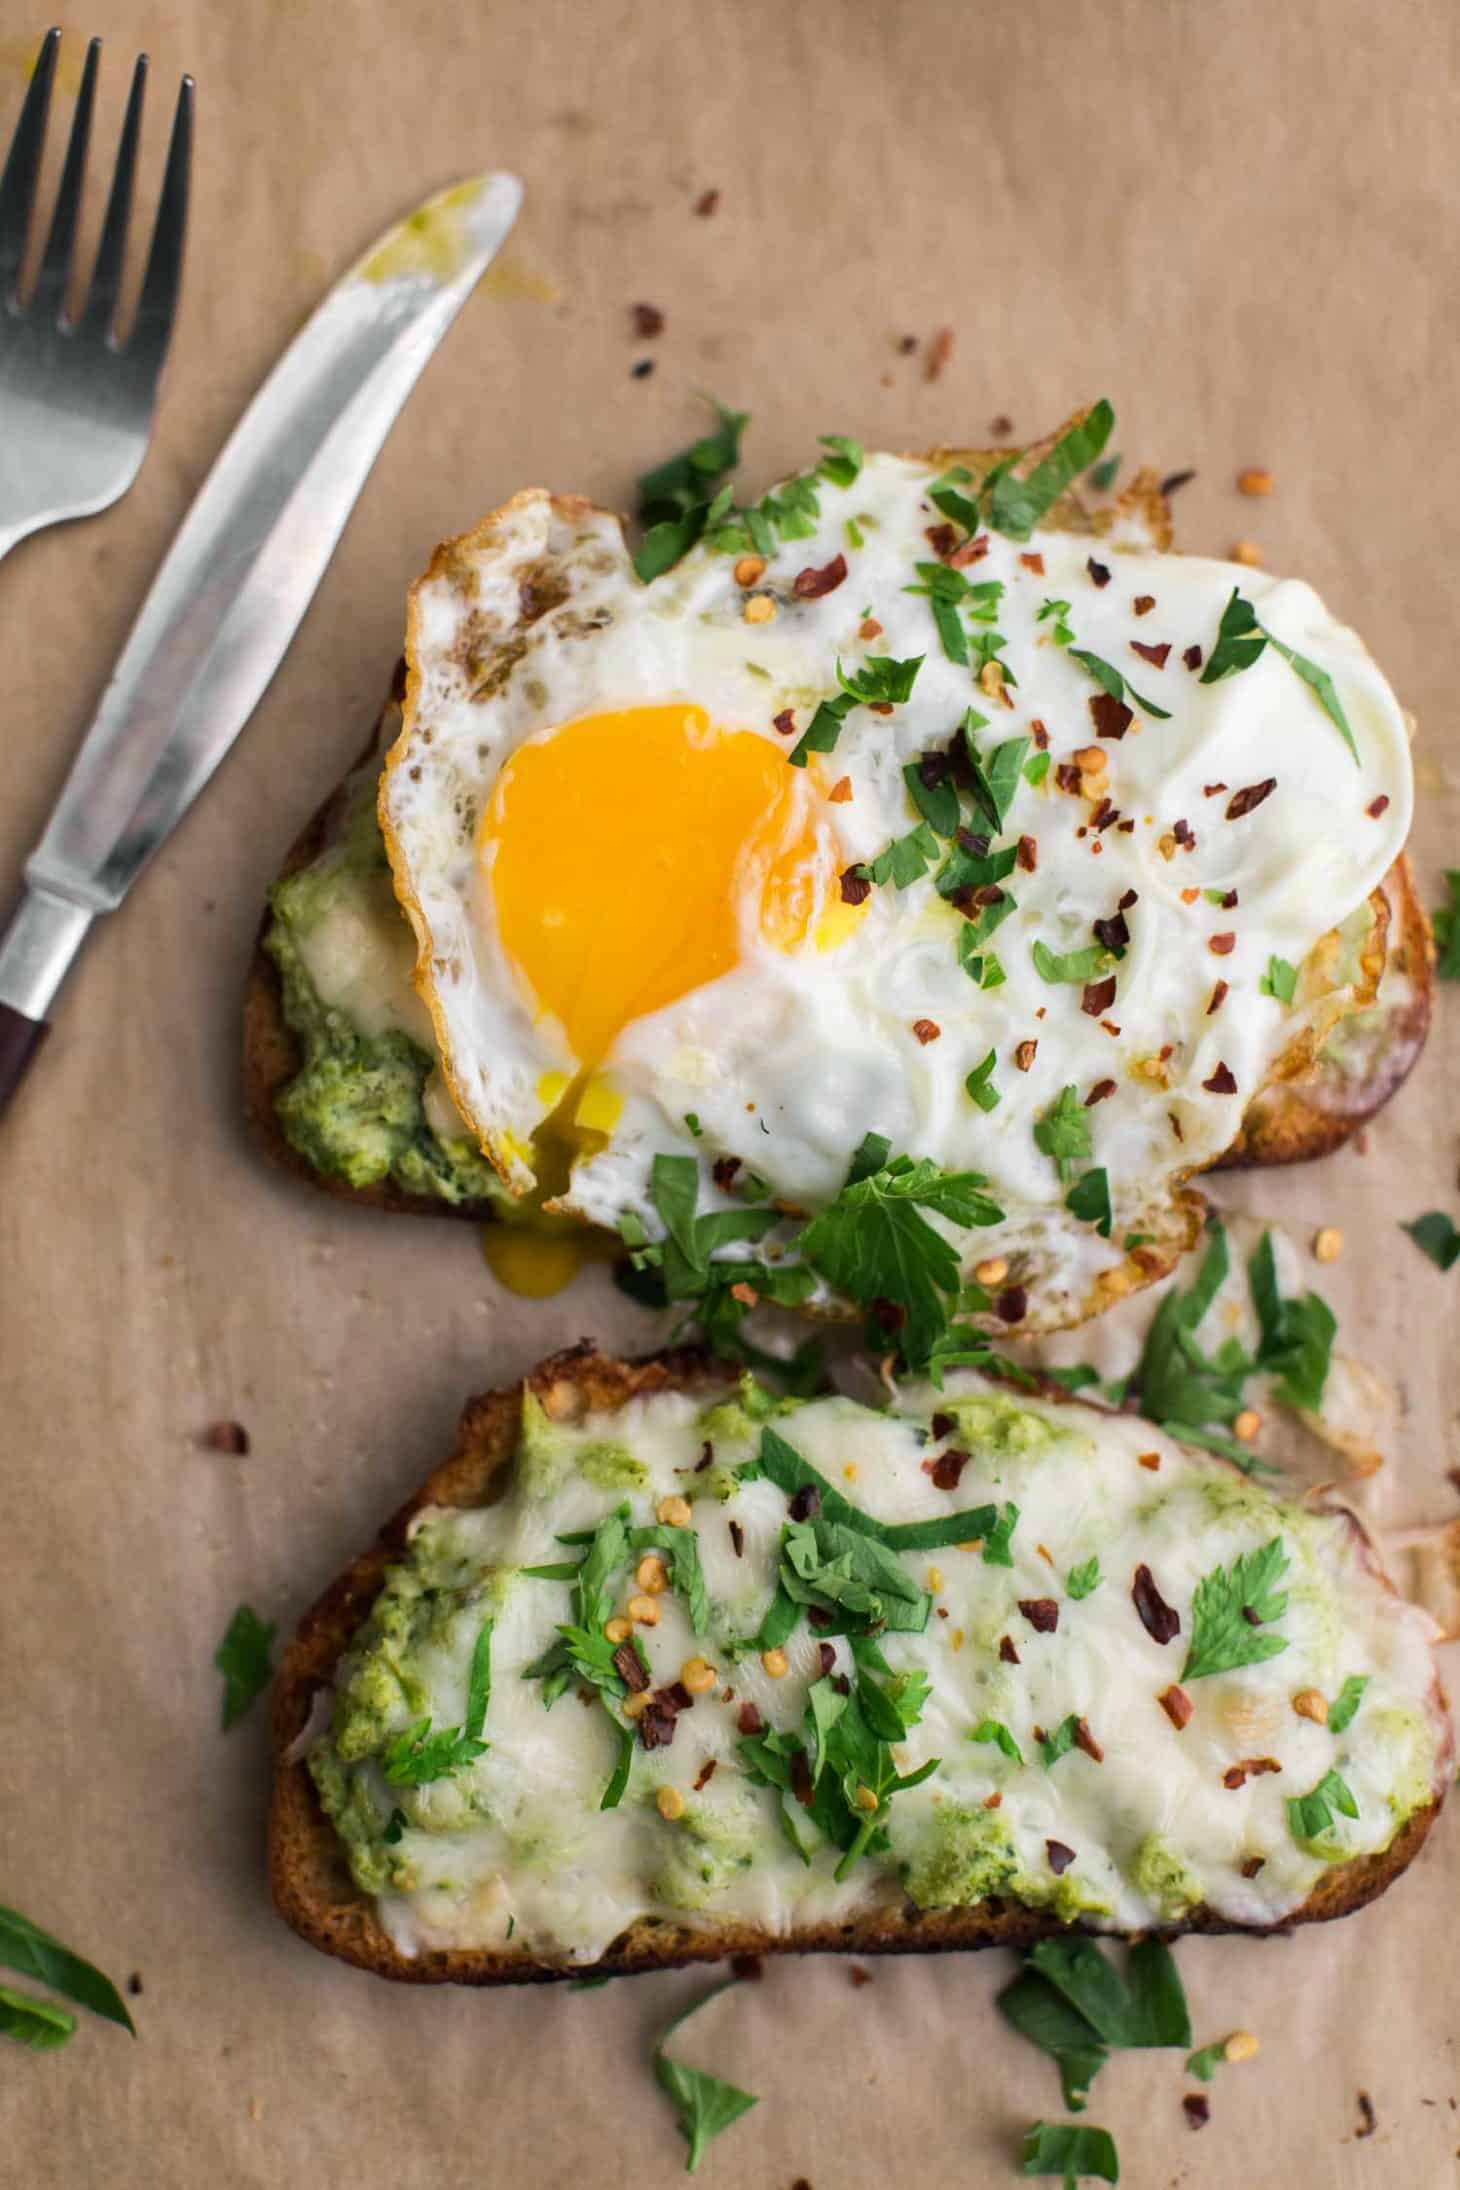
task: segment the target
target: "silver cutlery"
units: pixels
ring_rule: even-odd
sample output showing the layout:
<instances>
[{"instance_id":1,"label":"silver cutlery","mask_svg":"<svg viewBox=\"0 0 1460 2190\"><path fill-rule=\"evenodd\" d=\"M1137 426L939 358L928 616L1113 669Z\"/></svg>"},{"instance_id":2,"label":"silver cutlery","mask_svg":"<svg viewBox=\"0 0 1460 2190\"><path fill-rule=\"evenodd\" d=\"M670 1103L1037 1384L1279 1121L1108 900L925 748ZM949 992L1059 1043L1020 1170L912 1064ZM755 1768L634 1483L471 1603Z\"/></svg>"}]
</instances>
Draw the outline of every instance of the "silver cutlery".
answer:
<instances>
[{"instance_id":1,"label":"silver cutlery","mask_svg":"<svg viewBox=\"0 0 1460 2190\"><path fill-rule=\"evenodd\" d=\"M287 649L387 433L430 356L510 231L522 200L521 184L506 174L486 174L442 192L389 231L331 291L289 347L240 421L192 504L135 622L40 844L26 864L24 895L0 938L0 1109L4 1108L46 1031L45 1016L95 917L113 910L212 775L251 715Z\"/></svg>"},{"instance_id":2,"label":"silver cutlery","mask_svg":"<svg viewBox=\"0 0 1460 2190\"><path fill-rule=\"evenodd\" d=\"M100 242L86 292L70 316L66 302L76 280L76 235L84 185L101 41L90 41L48 238L29 296L21 295L21 280L35 223L37 189L60 38L53 28L42 43L0 182L0 555L43 526L99 512L115 502L133 482L147 448L158 386L176 311L184 248L193 124L194 80L183 76L138 308L126 339L118 340L116 315L124 268L147 70L145 55L136 61Z\"/></svg>"}]
</instances>

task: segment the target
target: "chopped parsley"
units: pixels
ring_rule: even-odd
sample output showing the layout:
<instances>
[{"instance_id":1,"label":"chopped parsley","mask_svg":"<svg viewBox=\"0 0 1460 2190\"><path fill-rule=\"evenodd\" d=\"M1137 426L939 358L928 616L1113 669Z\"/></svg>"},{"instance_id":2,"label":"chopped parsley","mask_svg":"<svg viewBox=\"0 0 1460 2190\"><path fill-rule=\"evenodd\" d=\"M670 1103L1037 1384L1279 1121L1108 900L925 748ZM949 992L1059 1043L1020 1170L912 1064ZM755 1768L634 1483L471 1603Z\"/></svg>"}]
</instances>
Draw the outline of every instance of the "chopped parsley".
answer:
<instances>
[{"instance_id":1,"label":"chopped parsley","mask_svg":"<svg viewBox=\"0 0 1460 2190\"><path fill-rule=\"evenodd\" d=\"M1104 1167L1095 1167L1083 1174L1071 1187L1065 1198L1065 1207L1079 1220L1093 1224L1102 1237L1110 1238L1113 1216L1107 1172Z\"/></svg>"},{"instance_id":2,"label":"chopped parsley","mask_svg":"<svg viewBox=\"0 0 1460 2190\"><path fill-rule=\"evenodd\" d=\"M1100 1571L1100 1562L1098 1556L1094 1556L1070 1569L1066 1577L1066 1589L1069 1596L1076 1601L1082 1600L1099 1587L1103 1578Z\"/></svg>"},{"instance_id":3,"label":"chopped parsley","mask_svg":"<svg viewBox=\"0 0 1460 2190\"><path fill-rule=\"evenodd\" d=\"M1033 786L1043 783L1048 774L1051 763L1051 755L1047 749L1034 752L1024 766L1023 772L1025 780Z\"/></svg>"},{"instance_id":4,"label":"chopped parsley","mask_svg":"<svg viewBox=\"0 0 1460 2190\"><path fill-rule=\"evenodd\" d=\"M1108 493L1113 486L1120 470L1122 459L1121 454L1114 454L1093 466L1090 472L1090 482L1095 491L1101 493Z\"/></svg>"},{"instance_id":5,"label":"chopped parsley","mask_svg":"<svg viewBox=\"0 0 1460 2190\"><path fill-rule=\"evenodd\" d=\"M1329 1707L1327 1721L1329 1731L1335 1735L1346 1730L1353 1720L1359 1708L1371 1676L1350 1675L1345 1680L1337 1698Z\"/></svg>"},{"instance_id":6,"label":"chopped parsley","mask_svg":"<svg viewBox=\"0 0 1460 2190\"><path fill-rule=\"evenodd\" d=\"M1103 658L1088 650L1070 646L1070 658L1080 663L1109 696L1118 701L1130 700L1149 717L1160 720L1170 720L1170 712L1149 701L1136 691L1115 667Z\"/></svg>"},{"instance_id":7,"label":"chopped parsley","mask_svg":"<svg viewBox=\"0 0 1460 2190\"><path fill-rule=\"evenodd\" d=\"M1284 1299L1279 1294L1271 1232L1265 1232L1248 1265L1249 1285L1261 1332L1255 1367L1277 1379L1275 1395L1279 1402L1296 1410L1315 1411L1320 1404L1326 1384L1337 1320L1326 1302L1316 1293Z\"/></svg>"},{"instance_id":8,"label":"chopped parsley","mask_svg":"<svg viewBox=\"0 0 1460 2190\"><path fill-rule=\"evenodd\" d=\"M1054 626L1051 635L1057 645L1068 646L1073 643L1074 633L1067 620L1073 604L1068 600L1049 598L1042 602L1036 616L1037 623L1051 622Z\"/></svg>"},{"instance_id":9,"label":"chopped parsley","mask_svg":"<svg viewBox=\"0 0 1460 2190\"><path fill-rule=\"evenodd\" d=\"M992 529L1016 540L1025 540L1075 479L1101 456L1115 424L1114 413L1108 400L1101 398L1066 431L1023 479L1015 477L1008 464L1000 464L984 482L982 496L987 501L987 520Z\"/></svg>"},{"instance_id":10,"label":"chopped parsley","mask_svg":"<svg viewBox=\"0 0 1460 2190\"><path fill-rule=\"evenodd\" d=\"M940 843L927 822L920 822L914 831L891 842L872 862L853 871L879 886L891 881L899 892L924 876L930 867L941 855Z\"/></svg>"},{"instance_id":11,"label":"chopped parsley","mask_svg":"<svg viewBox=\"0 0 1460 2190\"><path fill-rule=\"evenodd\" d=\"M1061 2176L1066 2190L1074 2190L1082 2178L1094 2177L1113 2185L1119 2181L1119 2159L1114 2141L1108 2130L1092 2126L1039 2122L1027 2130L1021 2154L1022 2170L1025 2176Z\"/></svg>"},{"instance_id":12,"label":"chopped parsley","mask_svg":"<svg viewBox=\"0 0 1460 2190\"><path fill-rule=\"evenodd\" d=\"M1443 874L1449 903L1434 910L1432 918L1438 953L1436 971L1439 978L1460 981L1460 869L1448 869Z\"/></svg>"},{"instance_id":13,"label":"chopped parsley","mask_svg":"<svg viewBox=\"0 0 1460 2190\"><path fill-rule=\"evenodd\" d=\"M1035 1145L1055 1162L1061 1182L1068 1184L1074 1175L1076 1165L1090 1156L1092 1148L1089 1113L1080 1098L1076 1087L1072 1083L1062 1089L1058 1098L1032 1126Z\"/></svg>"},{"instance_id":14,"label":"chopped parsley","mask_svg":"<svg viewBox=\"0 0 1460 2190\"><path fill-rule=\"evenodd\" d=\"M901 660L888 656L872 656L849 677L837 661L838 693L819 704L806 731L788 757L792 766L806 767L809 753L835 750L844 720L856 705L898 705L909 699L924 656Z\"/></svg>"},{"instance_id":15,"label":"chopped parsley","mask_svg":"<svg viewBox=\"0 0 1460 2190\"><path fill-rule=\"evenodd\" d=\"M1084 2110L1090 2085L1112 2051L1191 2045L1191 2029L1183 1986L1169 1949L1157 1939L1143 1940L1129 1951L1123 1972L1089 1939L1058 1938L1039 1942L1026 1957L1020 1973L998 1996L997 2004L1011 2026L1054 2059L1060 2073L1065 2104L1075 2112Z\"/></svg>"},{"instance_id":16,"label":"chopped parsley","mask_svg":"<svg viewBox=\"0 0 1460 2190\"><path fill-rule=\"evenodd\" d=\"M432 1733L432 1718L426 1714L385 1746L380 1759L382 1773L390 1785L421 1785L448 1775L476 1760L488 1748L485 1742L466 1733L464 1728L446 1728Z\"/></svg>"},{"instance_id":17,"label":"chopped parsley","mask_svg":"<svg viewBox=\"0 0 1460 2190\"><path fill-rule=\"evenodd\" d=\"M1308 1795L1289 1799L1286 1805L1289 1827L1294 1839L1303 1842L1316 1840L1333 1826L1335 1811L1351 1819L1359 1817L1358 1805L1350 1789L1336 1769L1330 1769Z\"/></svg>"},{"instance_id":18,"label":"chopped parsley","mask_svg":"<svg viewBox=\"0 0 1460 2190\"><path fill-rule=\"evenodd\" d=\"M1260 993L1270 996L1285 1004L1291 1004L1295 997L1298 975L1296 967L1278 955L1270 955L1267 970L1259 982Z\"/></svg>"},{"instance_id":19,"label":"chopped parsley","mask_svg":"<svg viewBox=\"0 0 1460 2190\"><path fill-rule=\"evenodd\" d=\"M1262 1662L1286 1650L1288 1639L1267 1630L1287 1610L1288 1596L1277 1588L1290 1563L1281 1538L1276 1537L1258 1550L1238 1556L1230 1568L1215 1568L1198 1583L1192 1605L1192 1642L1180 1677L1183 1682Z\"/></svg>"},{"instance_id":20,"label":"chopped parsley","mask_svg":"<svg viewBox=\"0 0 1460 2190\"><path fill-rule=\"evenodd\" d=\"M1033 963L1041 978L1049 984L1085 984L1108 971L1115 962L1113 954L1102 945L1093 944L1068 953L1055 953L1041 940L1036 940L1032 947Z\"/></svg>"},{"instance_id":21,"label":"chopped parsley","mask_svg":"<svg viewBox=\"0 0 1460 2190\"><path fill-rule=\"evenodd\" d=\"M663 2032L652 2056L653 2074L676 2110L676 2123L687 2143L686 2172L695 2173L711 2141L757 2104L757 2097L707 2072L670 2059L665 2050L671 2038L690 2016L696 2014L739 1981L734 1977L715 1987L676 2017Z\"/></svg>"},{"instance_id":22,"label":"chopped parsley","mask_svg":"<svg viewBox=\"0 0 1460 2190\"><path fill-rule=\"evenodd\" d=\"M271 1648L277 1625L263 1621L250 1605L242 1603L235 1611L214 1656L214 1663L223 1678L222 1730L227 1731L242 1718L272 1678Z\"/></svg>"},{"instance_id":23,"label":"chopped parsley","mask_svg":"<svg viewBox=\"0 0 1460 2190\"><path fill-rule=\"evenodd\" d=\"M991 1048L980 1062L965 1076L965 1091L984 1113L991 1112L1001 1101L1000 1091L993 1085L992 1074L996 1064L996 1051ZM967 965L963 952L962 941L960 937L960 962Z\"/></svg>"},{"instance_id":24,"label":"chopped parsley","mask_svg":"<svg viewBox=\"0 0 1460 2190\"><path fill-rule=\"evenodd\" d=\"M0 2035L25 2045L34 2051L52 2050L68 2042L77 2027L75 2016L50 2002L0 1986Z\"/></svg>"},{"instance_id":25,"label":"chopped parsley","mask_svg":"<svg viewBox=\"0 0 1460 2190\"><path fill-rule=\"evenodd\" d=\"M1199 680L1207 685L1251 668L1270 644L1314 694L1340 733L1357 765L1360 761L1358 746L1331 676L1312 660L1280 640L1261 624L1252 605L1235 586L1220 619L1217 639Z\"/></svg>"},{"instance_id":26,"label":"chopped parsley","mask_svg":"<svg viewBox=\"0 0 1460 2190\"><path fill-rule=\"evenodd\" d=\"M985 726L975 710L968 710L961 727L971 773L975 808L993 834L1000 833L1004 828L1023 773L1030 742L1027 737L1016 737L1000 742L984 761L973 744L973 730Z\"/></svg>"},{"instance_id":27,"label":"chopped parsley","mask_svg":"<svg viewBox=\"0 0 1460 2190\"><path fill-rule=\"evenodd\" d=\"M405 1814L398 1806L392 1810L382 1834L383 1843L393 1847L399 1844L409 1823Z\"/></svg>"},{"instance_id":28,"label":"chopped parsley","mask_svg":"<svg viewBox=\"0 0 1460 2190\"><path fill-rule=\"evenodd\" d=\"M1078 1717L1070 1713L1052 1733L1043 1737L1040 1742L1040 1757L1045 1769L1049 1769L1075 1746L1078 1729Z\"/></svg>"},{"instance_id":29,"label":"chopped parsley","mask_svg":"<svg viewBox=\"0 0 1460 2190\"><path fill-rule=\"evenodd\" d=\"M136 2035L132 2019L115 1986L100 1970L14 1909L0 1906L0 1965L41 1983L70 2002ZM75 2030L75 2019L52 2003L5 1988L0 1989L0 2033L36 2050L49 2050L66 2042Z\"/></svg>"},{"instance_id":30,"label":"chopped parsley","mask_svg":"<svg viewBox=\"0 0 1460 2190\"><path fill-rule=\"evenodd\" d=\"M1401 1227L1429 1259L1442 1271L1449 1271L1460 1258L1460 1231L1445 1212L1431 1211Z\"/></svg>"},{"instance_id":31,"label":"chopped parsley","mask_svg":"<svg viewBox=\"0 0 1460 2190\"><path fill-rule=\"evenodd\" d=\"M1002 1721L985 1716L967 1738L977 1744L990 1744L998 1747L1003 1754L1013 1762L1022 1766L1024 1759L1018 1743L1008 1727Z\"/></svg>"},{"instance_id":32,"label":"chopped parsley","mask_svg":"<svg viewBox=\"0 0 1460 2190\"><path fill-rule=\"evenodd\" d=\"M716 402L719 422L715 430L640 478L638 517L647 530L634 558L635 572L645 584L674 566L698 541L708 526L722 516L721 501L728 507L728 490L721 496L721 481L739 462L741 434L749 417Z\"/></svg>"},{"instance_id":33,"label":"chopped parsley","mask_svg":"<svg viewBox=\"0 0 1460 2190\"><path fill-rule=\"evenodd\" d=\"M815 1522L851 1530L894 1553L930 1550L982 1539L985 1563L1009 1565L1008 1541L1018 1518L1018 1507L1008 1503L1001 1513L993 1503L953 1512L922 1521L893 1524L880 1522L850 1501L800 1453L771 1427L765 1426L757 1457L736 1471L742 1482L764 1477L774 1482L789 1498L814 1489L819 1500ZM891 1585L895 1594L908 1595L908 1586L900 1568ZM926 1624L926 1614L915 1623L917 1632ZM838 1556L849 1547L837 1544ZM920 1589L912 1593L925 1598Z\"/></svg>"},{"instance_id":34,"label":"chopped parsley","mask_svg":"<svg viewBox=\"0 0 1460 2190\"><path fill-rule=\"evenodd\" d=\"M1211 2081L1217 2068L1225 2062L1227 2040L1223 2039L1198 2049L1189 2055L1185 2064L1187 2073L1205 2081Z\"/></svg>"},{"instance_id":35,"label":"chopped parsley","mask_svg":"<svg viewBox=\"0 0 1460 2190\"><path fill-rule=\"evenodd\" d=\"M921 583L903 589L911 595L926 596L946 657L962 667L970 664L969 635L962 618L965 611L979 624L992 624L1005 588L1001 581L969 581L962 571L940 562L920 562L914 566Z\"/></svg>"}]
</instances>

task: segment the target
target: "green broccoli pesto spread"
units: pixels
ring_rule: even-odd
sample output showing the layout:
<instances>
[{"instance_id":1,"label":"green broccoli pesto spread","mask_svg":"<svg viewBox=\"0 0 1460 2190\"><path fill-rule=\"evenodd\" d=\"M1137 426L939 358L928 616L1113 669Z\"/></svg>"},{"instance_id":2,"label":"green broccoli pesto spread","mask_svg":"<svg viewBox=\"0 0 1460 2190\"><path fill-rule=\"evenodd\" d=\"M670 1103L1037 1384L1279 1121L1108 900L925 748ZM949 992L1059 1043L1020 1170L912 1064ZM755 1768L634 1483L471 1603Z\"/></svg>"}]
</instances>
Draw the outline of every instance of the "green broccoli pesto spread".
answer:
<instances>
[{"instance_id":1,"label":"green broccoli pesto spread","mask_svg":"<svg viewBox=\"0 0 1460 2190\"><path fill-rule=\"evenodd\" d=\"M284 1019L303 1053L301 1069L276 1099L276 1113L289 1144L319 1171L359 1188L389 1180L404 1191L452 1203L497 1197L497 1175L467 1135L443 1139L427 1121L422 1098L435 1065L432 1055L398 1025L365 1032L342 1006L321 993L308 965L309 942L324 920L346 908L364 919L403 920L387 890L388 865L373 802L373 776L367 771L350 784L348 815L339 834L313 863L282 879L272 890L264 946L279 971Z\"/></svg>"}]
</instances>

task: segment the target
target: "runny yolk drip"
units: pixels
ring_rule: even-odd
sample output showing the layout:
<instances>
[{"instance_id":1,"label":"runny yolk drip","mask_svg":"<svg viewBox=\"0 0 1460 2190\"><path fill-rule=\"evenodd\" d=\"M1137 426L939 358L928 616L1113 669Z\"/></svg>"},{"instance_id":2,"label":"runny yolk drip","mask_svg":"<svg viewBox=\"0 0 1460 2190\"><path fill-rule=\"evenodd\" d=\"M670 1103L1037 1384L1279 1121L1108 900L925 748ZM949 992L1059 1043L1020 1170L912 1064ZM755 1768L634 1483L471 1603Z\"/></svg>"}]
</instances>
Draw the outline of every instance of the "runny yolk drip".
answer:
<instances>
[{"instance_id":1,"label":"runny yolk drip","mask_svg":"<svg viewBox=\"0 0 1460 2190\"><path fill-rule=\"evenodd\" d=\"M600 1065L623 1028L732 970L756 930L772 947L789 953L812 935L832 864L831 843L815 824L817 781L788 767L784 751L753 732L717 730L700 707L674 703L581 717L520 748L502 772L478 836L478 854L491 890L502 944L541 1014L557 1019L581 1067Z\"/></svg>"}]
</instances>

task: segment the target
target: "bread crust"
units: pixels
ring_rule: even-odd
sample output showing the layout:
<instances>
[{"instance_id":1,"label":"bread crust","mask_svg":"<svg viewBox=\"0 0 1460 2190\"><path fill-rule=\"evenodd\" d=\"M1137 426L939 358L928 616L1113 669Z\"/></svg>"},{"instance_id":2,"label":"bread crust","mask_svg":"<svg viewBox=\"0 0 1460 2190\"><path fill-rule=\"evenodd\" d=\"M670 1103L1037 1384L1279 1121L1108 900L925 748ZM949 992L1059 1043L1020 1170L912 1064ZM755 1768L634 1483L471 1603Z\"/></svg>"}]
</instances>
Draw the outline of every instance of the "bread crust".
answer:
<instances>
[{"instance_id":1,"label":"bread crust","mask_svg":"<svg viewBox=\"0 0 1460 2190\"><path fill-rule=\"evenodd\" d=\"M387 1567L403 1555L412 1518L426 1506L470 1507L481 1503L516 1451L525 1389L559 1419L663 1392L711 1393L730 1387L732 1373L701 1350L682 1349L628 1362L604 1356L587 1340L542 1362L522 1383L472 1399L462 1413L453 1451L304 1616L279 1668L272 1699L274 1774L269 1826L271 1892L281 1916L310 1944L361 1969L404 1983L477 1985L544 1982L584 1975L586 1966L536 1961L520 1952L480 1949L430 1950L412 1958L399 1952L378 1920L373 1901L354 1885L299 1748L316 1700L382 1586ZM1092 1927L1064 1925L1047 1913L993 1900L971 1908L920 1910L906 1900L847 1920L775 1935L747 1922L723 1922L710 1929L657 1918L634 1922L592 1967L593 1974L632 1974L745 1954L938 1952L997 1945L1021 1947L1045 1936ZM1238 1925L1201 1906L1161 1934L1241 1932L1261 1937L1352 1913L1383 1892L1417 1855L1438 1813L1439 1798L1413 1813L1387 1850L1329 1870L1300 1909L1278 1926ZM1042 1395L1076 1407L1084 1403L1052 1389Z\"/></svg>"}]
</instances>

